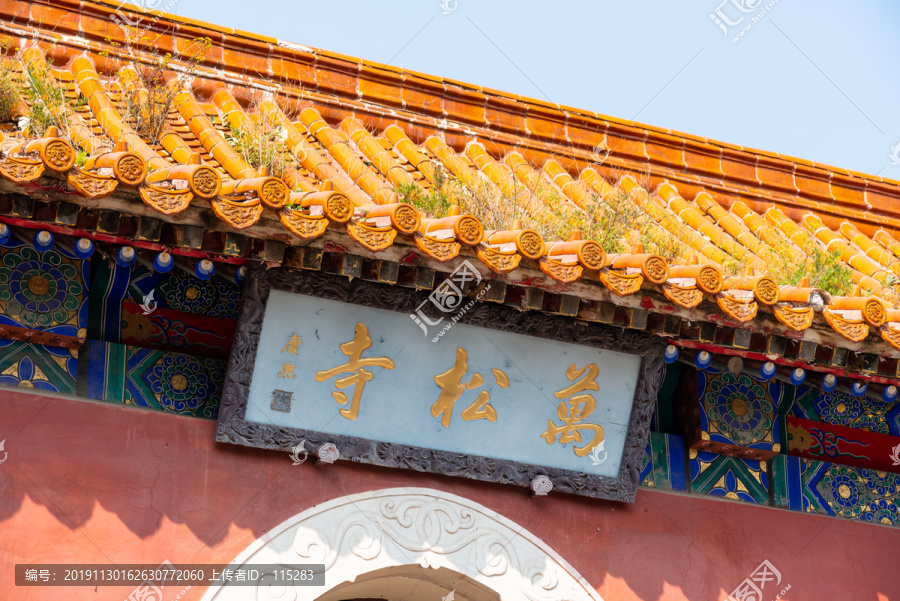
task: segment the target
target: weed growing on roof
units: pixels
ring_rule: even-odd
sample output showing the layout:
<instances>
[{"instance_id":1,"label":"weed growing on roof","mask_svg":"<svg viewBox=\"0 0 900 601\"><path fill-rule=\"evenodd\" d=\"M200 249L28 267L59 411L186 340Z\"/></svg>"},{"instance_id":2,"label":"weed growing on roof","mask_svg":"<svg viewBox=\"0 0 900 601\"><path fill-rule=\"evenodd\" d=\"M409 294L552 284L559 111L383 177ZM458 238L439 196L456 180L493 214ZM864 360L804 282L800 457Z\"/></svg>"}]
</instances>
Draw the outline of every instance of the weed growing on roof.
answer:
<instances>
[{"instance_id":1,"label":"weed growing on roof","mask_svg":"<svg viewBox=\"0 0 900 601\"><path fill-rule=\"evenodd\" d=\"M503 230L510 229L516 220L522 220L527 228L535 225L515 199L507 198L500 189L491 182L481 172L475 172L476 179L467 183L456 177L452 177L446 186L452 197L456 199L460 207L461 212L470 213L480 219L487 230Z\"/></svg>"},{"instance_id":2,"label":"weed growing on roof","mask_svg":"<svg viewBox=\"0 0 900 601\"><path fill-rule=\"evenodd\" d=\"M115 57L108 51L99 52L100 56L111 58L115 61L126 63L118 70L118 81L125 122L133 128L137 134L151 145L158 145L167 127L167 117L174 107L174 99L191 78L197 66L203 62L212 42L209 37L197 38L179 55L179 73L175 73L172 54L168 52L150 59L140 58L137 54L155 54L163 33L154 36L135 28L125 27L125 42L119 42L108 37L104 39L109 45L127 54L127 58Z\"/></svg>"},{"instance_id":3,"label":"weed growing on roof","mask_svg":"<svg viewBox=\"0 0 900 601\"><path fill-rule=\"evenodd\" d=\"M79 109L88 105L87 98L79 92L75 100L70 102L70 106L74 109Z\"/></svg>"},{"instance_id":4,"label":"weed growing on roof","mask_svg":"<svg viewBox=\"0 0 900 601\"><path fill-rule=\"evenodd\" d=\"M805 257L797 260L788 256L781 256L781 262L771 262L769 273L779 285L795 285L804 277L809 277L810 285L823 290L833 295L844 296L851 293L853 286L850 269L844 264L838 251L829 252L817 246L810 244L803 249Z\"/></svg>"},{"instance_id":5,"label":"weed growing on roof","mask_svg":"<svg viewBox=\"0 0 900 601\"><path fill-rule=\"evenodd\" d=\"M250 111L256 122L250 121L251 115L245 120L235 115L230 118L223 116L223 123L227 124L229 132L226 136L226 140L243 160L254 169L264 167L270 175L281 177L286 168L295 166L295 161L285 145L288 134L287 130L260 108L261 97L254 97L251 102ZM277 99L273 99L277 104L280 111L286 114L288 121L292 118Z\"/></svg>"},{"instance_id":6,"label":"weed growing on roof","mask_svg":"<svg viewBox=\"0 0 900 601\"><path fill-rule=\"evenodd\" d=\"M446 215L452 204L451 200L448 196L437 183L427 191L417 184L413 183L411 184L401 184L396 187L394 191L400 198L400 202L406 202L411 204L422 211L427 215L433 217L442 217Z\"/></svg>"},{"instance_id":7,"label":"weed growing on roof","mask_svg":"<svg viewBox=\"0 0 900 601\"><path fill-rule=\"evenodd\" d=\"M504 193L480 171L472 171L476 178L466 183L454 175L446 176L440 163L436 163L433 190L423 199L398 188L400 194L430 214L436 216L443 214L443 202L459 204L461 211L470 213L479 218L488 230L510 229L516 220L521 221L523 227L534 229L549 241L567 239L573 231L580 230L583 238L597 241L607 253L621 253L641 243L646 252L660 255L670 263L685 252L685 244L653 221L646 209L651 201L646 193L629 195L619 187L604 196L594 193L584 207L577 207L547 178L537 168L533 172L535 185L529 187L517 180L505 165L499 167L505 170L512 186L511 196ZM436 200L440 201L435 212L431 212Z\"/></svg>"},{"instance_id":8,"label":"weed growing on roof","mask_svg":"<svg viewBox=\"0 0 900 601\"><path fill-rule=\"evenodd\" d=\"M459 177L438 175L437 162L433 189L427 193L416 186L398 187L397 194L432 216L442 216L453 202L480 219L487 229L509 229L515 220L521 220L523 226L535 229L548 241L565 239L575 230L581 231L583 238L597 241L609 255L629 251L641 244L645 252L659 255L671 264L692 254L684 240L670 232L683 231L683 224L674 216L658 206L646 191L648 182L638 181L630 194L618 184L605 194L593 193L583 207L577 207L548 179L540 173L534 186L528 187L519 183L504 165L510 182L514 183L512 199L480 171L472 171L477 179L464 183ZM847 295L852 289L850 270L841 262L840 254L823 251L810 236L800 252L776 230L770 230L766 237L782 239L782 244L772 247L758 240L750 249L735 245L721 266L725 275L737 275L754 255L766 262L767 272L781 285L796 285L803 276L809 276L812 285L835 295Z\"/></svg>"},{"instance_id":9,"label":"weed growing on roof","mask_svg":"<svg viewBox=\"0 0 900 601\"><path fill-rule=\"evenodd\" d=\"M48 59L45 66L34 62L27 64L23 70L23 82L22 91L29 106L29 123L28 128L31 136L42 137L50 126L58 127L59 136L71 141L69 133L69 126L68 103L63 91L49 70L53 60Z\"/></svg>"},{"instance_id":10,"label":"weed growing on roof","mask_svg":"<svg viewBox=\"0 0 900 601\"><path fill-rule=\"evenodd\" d=\"M432 174L435 188L439 190L443 190L445 186L449 184L451 180L450 175L445 170L442 164L436 162L431 164L433 165Z\"/></svg>"},{"instance_id":11,"label":"weed growing on roof","mask_svg":"<svg viewBox=\"0 0 900 601\"><path fill-rule=\"evenodd\" d=\"M670 264L687 250L685 244L653 219L651 212L653 201L645 190L647 182L638 182L638 186L633 194L629 194L618 186L604 196L598 193L591 194L591 201L585 209L583 216L576 225L583 233L584 237L598 242L608 254L625 252L639 244L644 247L644 252L660 255Z\"/></svg>"},{"instance_id":12,"label":"weed growing on roof","mask_svg":"<svg viewBox=\"0 0 900 601\"><path fill-rule=\"evenodd\" d=\"M840 252L827 252L815 247L808 256L812 265L808 270L810 277L811 284L820 288L834 295L847 295L852 291L853 285L850 269L843 263Z\"/></svg>"},{"instance_id":13,"label":"weed growing on roof","mask_svg":"<svg viewBox=\"0 0 900 601\"><path fill-rule=\"evenodd\" d=\"M505 165L497 164L505 172L509 183L505 191L495 184L482 171L472 170L471 176L465 181L455 176L447 176L447 182L443 186L451 200L459 205L462 212L470 213L480 219L487 230L510 230L518 220L524 228L533 229L549 240L563 239L576 227L571 227L580 210L562 196L551 183L541 180L532 188L519 181ZM442 172L437 165L435 178Z\"/></svg>"},{"instance_id":14,"label":"weed growing on roof","mask_svg":"<svg viewBox=\"0 0 900 601\"><path fill-rule=\"evenodd\" d=\"M613 193L607 194L605 199L600 193L592 193L590 203L586 206L584 218L578 220L584 238L597 241L608 254L623 253L628 245L628 239L632 232L638 232L643 234L650 229L646 220L646 216L642 214L639 206L631 202L625 192L617 189Z\"/></svg>"},{"instance_id":15,"label":"weed growing on roof","mask_svg":"<svg viewBox=\"0 0 900 601\"><path fill-rule=\"evenodd\" d=\"M13 60L7 57L12 44L8 39L0 40L0 76L0 121L10 121L14 116L15 109L21 101L20 97L21 83Z\"/></svg>"},{"instance_id":16,"label":"weed growing on roof","mask_svg":"<svg viewBox=\"0 0 900 601\"><path fill-rule=\"evenodd\" d=\"M50 71L51 59L42 64L34 61L25 65L22 50L16 49L10 57L11 42L7 40L0 40L0 121L8 121L15 117L25 117L27 126L21 124L25 129L27 135L33 137L42 137L51 126L58 127L59 136L70 141L68 108L70 103L65 94Z\"/></svg>"},{"instance_id":17,"label":"weed growing on roof","mask_svg":"<svg viewBox=\"0 0 900 601\"><path fill-rule=\"evenodd\" d=\"M780 285L794 286L804 277L808 277L811 286L822 289L833 295L847 295L853 290L853 284L850 267L843 263L840 251L830 252L822 247L810 233L802 230L795 244L787 240L778 230L767 225L771 233L782 242L765 255L767 263L767 274Z\"/></svg>"},{"instance_id":18,"label":"weed growing on roof","mask_svg":"<svg viewBox=\"0 0 900 601\"><path fill-rule=\"evenodd\" d=\"M654 224L641 230L640 241L646 252L656 254L662 257L669 264L674 264L676 259L684 256L687 249L686 245L676 237L659 226Z\"/></svg>"},{"instance_id":19,"label":"weed growing on roof","mask_svg":"<svg viewBox=\"0 0 900 601\"><path fill-rule=\"evenodd\" d=\"M280 139L284 136L282 127L268 131L254 130L249 127L245 128L229 125L228 129L230 133L224 137L228 142L247 164L256 169L264 167L272 174L279 174L284 170L283 159L279 145Z\"/></svg>"}]
</instances>

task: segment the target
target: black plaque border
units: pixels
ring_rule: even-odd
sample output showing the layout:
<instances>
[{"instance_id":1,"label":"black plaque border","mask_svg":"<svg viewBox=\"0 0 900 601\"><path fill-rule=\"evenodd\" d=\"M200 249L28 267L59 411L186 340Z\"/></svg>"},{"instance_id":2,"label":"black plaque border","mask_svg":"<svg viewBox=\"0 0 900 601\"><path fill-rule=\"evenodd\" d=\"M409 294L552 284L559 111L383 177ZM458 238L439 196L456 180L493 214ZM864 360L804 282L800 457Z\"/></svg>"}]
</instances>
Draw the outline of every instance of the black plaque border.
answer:
<instances>
[{"instance_id":1,"label":"black plaque border","mask_svg":"<svg viewBox=\"0 0 900 601\"><path fill-rule=\"evenodd\" d=\"M426 292L310 271L296 271L283 268L266 269L261 263L248 270L242 297L242 305L230 357L217 422L216 441L289 452L304 440L307 451L314 452L322 444L330 442L337 446L341 459L394 468L401 468L528 487L537 475L549 476L554 490L596 498L627 502L634 501L652 413L663 373L664 340L644 332L533 311L525 311L501 304L477 301L457 322L465 324L638 355L642 360L618 477L591 475L575 471L489 458L247 421L245 417L251 380L267 301L272 289L410 314L429 296Z\"/></svg>"}]
</instances>

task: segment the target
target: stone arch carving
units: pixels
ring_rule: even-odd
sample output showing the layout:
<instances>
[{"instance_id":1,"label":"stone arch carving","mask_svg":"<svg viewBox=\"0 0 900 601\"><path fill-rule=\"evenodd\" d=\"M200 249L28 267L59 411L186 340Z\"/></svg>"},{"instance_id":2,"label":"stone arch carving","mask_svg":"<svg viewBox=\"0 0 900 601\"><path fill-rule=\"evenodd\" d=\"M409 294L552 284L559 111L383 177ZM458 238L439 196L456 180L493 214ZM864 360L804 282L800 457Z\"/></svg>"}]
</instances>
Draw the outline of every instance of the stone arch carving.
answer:
<instances>
[{"instance_id":1,"label":"stone arch carving","mask_svg":"<svg viewBox=\"0 0 900 601\"><path fill-rule=\"evenodd\" d=\"M268 563L320 563L326 566L326 586L285 588L209 587L202 601L236 601L247 599L290 601L314 601L332 589L371 578L370 574L389 574L390 567L405 573L434 574L430 581L448 592L459 582L458 601L465 601L464 589L486 587L503 600L558 601L603 601L588 583L561 557L534 535L505 517L475 502L450 493L424 488L392 488L356 494L329 501L293 516L255 541L233 561L233 565Z\"/></svg>"}]
</instances>

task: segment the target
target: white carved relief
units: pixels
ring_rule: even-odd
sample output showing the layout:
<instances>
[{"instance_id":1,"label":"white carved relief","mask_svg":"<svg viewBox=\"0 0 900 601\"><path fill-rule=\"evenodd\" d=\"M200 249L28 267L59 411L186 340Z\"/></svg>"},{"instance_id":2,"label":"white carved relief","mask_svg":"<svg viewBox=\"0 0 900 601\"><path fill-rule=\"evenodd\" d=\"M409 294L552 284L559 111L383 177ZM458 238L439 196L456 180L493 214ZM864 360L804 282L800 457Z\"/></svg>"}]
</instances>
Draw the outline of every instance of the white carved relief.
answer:
<instances>
[{"instance_id":1,"label":"white carved relief","mask_svg":"<svg viewBox=\"0 0 900 601\"><path fill-rule=\"evenodd\" d=\"M495 591L503 600L558 601L602 601L601 597L560 557L535 536L504 517L472 501L441 491L413 488L398 488L367 492L333 500L294 516L256 541L231 563L238 565L252 563L275 563L282 564L321 563L325 565L326 587L257 588L239 587L209 588L203 601L225 601L277 599L281 601L312 601L336 586L377 570L402 566L416 565L426 568L451 570Z\"/></svg>"}]
</instances>

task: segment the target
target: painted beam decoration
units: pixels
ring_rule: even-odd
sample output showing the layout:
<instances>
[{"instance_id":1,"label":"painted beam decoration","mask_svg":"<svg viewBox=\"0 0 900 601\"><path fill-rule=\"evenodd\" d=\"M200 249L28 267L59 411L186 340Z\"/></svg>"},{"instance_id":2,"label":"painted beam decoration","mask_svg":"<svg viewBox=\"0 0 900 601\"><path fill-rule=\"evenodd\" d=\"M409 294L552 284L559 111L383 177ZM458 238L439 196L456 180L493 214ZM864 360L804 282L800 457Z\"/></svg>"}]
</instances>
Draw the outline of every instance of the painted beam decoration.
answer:
<instances>
[{"instance_id":1,"label":"painted beam decoration","mask_svg":"<svg viewBox=\"0 0 900 601\"><path fill-rule=\"evenodd\" d=\"M787 387L778 380L765 381L746 373L733 374L727 371L721 372L711 368L696 371L696 387L693 381L686 382L684 393L679 400L679 410L683 416L688 445L691 449L738 457L751 461L766 461L781 452L780 415L778 411Z\"/></svg>"},{"instance_id":2,"label":"painted beam decoration","mask_svg":"<svg viewBox=\"0 0 900 601\"><path fill-rule=\"evenodd\" d=\"M421 331L410 317L422 311L422 293L317 274L257 269L248 280L219 416L218 440L268 448L316 452L329 442L337 447L339 458L530 486L538 493L546 487L596 497L632 501L647 441L650 413L661 370L661 344L648 336L593 324L578 324L561 317L528 315L527 320L506 306L476 303L436 340Z\"/></svg>"},{"instance_id":3,"label":"painted beam decoration","mask_svg":"<svg viewBox=\"0 0 900 601\"><path fill-rule=\"evenodd\" d=\"M863 468L900 473L900 437L844 426L808 420L787 416L787 429L790 454L814 460L827 461Z\"/></svg>"}]
</instances>

